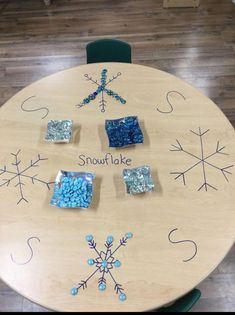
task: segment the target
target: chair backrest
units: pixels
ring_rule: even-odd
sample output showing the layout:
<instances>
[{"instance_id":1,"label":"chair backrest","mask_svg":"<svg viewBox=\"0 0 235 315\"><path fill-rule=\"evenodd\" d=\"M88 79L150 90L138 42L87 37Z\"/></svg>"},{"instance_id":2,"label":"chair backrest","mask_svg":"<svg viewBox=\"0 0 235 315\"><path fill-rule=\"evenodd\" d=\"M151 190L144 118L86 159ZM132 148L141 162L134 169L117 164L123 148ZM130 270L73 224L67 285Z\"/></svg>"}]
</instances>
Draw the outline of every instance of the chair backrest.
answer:
<instances>
[{"instance_id":1,"label":"chair backrest","mask_svg":"<svg viewBox=\"0 0 235 315\"><path fill-rule=\"evenodd\" d=\"M130 63L132 62L131 57L131 46L127 43L120 40L114 39L101 39L88 43L86 47L87 59L87 63L108 62L119 62Z\"/></svg>"},{"instance_id":2,"label":"chair backrest","mask_svg":"<svg viewBox=\"0 0 235 315\"><path fill-rule=\"evenodd\" d=\"M196 289L194 289L188 293L184 296L180 298L171 305L167 307L163 307L159 309L157 309L157 312L188 312L199 299L201 295L201 294L200 290Z\"/></svg>"}]
</instances>

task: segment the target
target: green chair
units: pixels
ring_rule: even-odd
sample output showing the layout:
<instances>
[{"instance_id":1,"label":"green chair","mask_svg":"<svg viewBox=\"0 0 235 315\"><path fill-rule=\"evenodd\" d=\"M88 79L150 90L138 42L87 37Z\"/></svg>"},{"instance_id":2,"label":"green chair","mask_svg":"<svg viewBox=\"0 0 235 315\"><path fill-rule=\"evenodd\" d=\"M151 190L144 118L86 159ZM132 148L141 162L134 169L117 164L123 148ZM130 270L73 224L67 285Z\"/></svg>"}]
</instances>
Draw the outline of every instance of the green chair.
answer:
<instances>
[{"instance_id":1,"label":"green chair","mask_svg":"<svg viewBox=\"0 0 235 315\"><path fill-rule=\"evenodd\" d=\"M175 301L172 305L160 308L155 311L159 312L188 312L195 304L199 299L201 295L201 294L200 290L196 289L191 290L189 293Z\"/></svg>"},{"instance_id":2,"label":"green chair","mask_svg":"<svg viewBox=\"0 0 235 315\"><path fill-rule=\"evenodd\" d=\"M110 62L117 62L130 63L132 62L131 57L131 46L127 43L120 40L114 39L101 39L88 43L86 47L87 59L87 63Z\"/></svg>"}]
</instances>

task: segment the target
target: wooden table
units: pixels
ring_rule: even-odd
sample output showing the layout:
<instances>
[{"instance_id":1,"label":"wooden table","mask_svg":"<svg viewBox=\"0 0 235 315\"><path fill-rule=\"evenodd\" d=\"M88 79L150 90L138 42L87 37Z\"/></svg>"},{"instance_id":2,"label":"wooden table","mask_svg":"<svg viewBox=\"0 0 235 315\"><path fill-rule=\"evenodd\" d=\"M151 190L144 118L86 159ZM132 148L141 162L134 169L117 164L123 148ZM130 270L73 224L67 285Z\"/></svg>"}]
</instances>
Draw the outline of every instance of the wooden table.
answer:
<instances>
[{"instance_id":1,"label":"wooden table","mask_svg":"<svg viewBox=\"0 0 235 315\"><path fill-rule=\"evenodd\" d=\"M174 300L188 292L209 275L223 259L233 244L235 225L234 196L235 180L233 169L235 148L233 127L215 104L191 86L170 74L148 67L131 64L107 63L84 65L60 72L33 83L10 99L1 109L0 180L0 277L12 288L29 299L51 309L61 311L142 311L154 309ZM53 192L53 182L59 170L95 172L94 193L91 207L87 209L62 209L49 205ZM121 149L109 148L104 125L105 119L114 119L133 115L138 116L145 143ZM155 185L155 191L137 195L127 195L122 175L123 169L149 164ZM121 261L121 266L104 274L107 288L102 292L98 288L98 280L104 275L93 265L89 266L86 260L99 257L101 251L107 251L104 244L108 235L114 236L112 251L114 259ZM73 138L69 144L56 144L43 141L49 119L72 119L74 123ZM127 101L124 105L105 93L84 106L79 107L85 97L95 91L100 81L101 71L106 68L109 81L108 87ZM92 249L86 240L86 235L93 235L97 247ZM120 301L114 290L115 284L117 291L126 293L126 301ZM70 289L80 284L81 288L76 296L70 295ZM127 232L133 233L131 240L124 237ZM106 158L104 164L98 164L98 159ZM120 246L119 239L127 242Z\"/></svg>"}]
</instances>

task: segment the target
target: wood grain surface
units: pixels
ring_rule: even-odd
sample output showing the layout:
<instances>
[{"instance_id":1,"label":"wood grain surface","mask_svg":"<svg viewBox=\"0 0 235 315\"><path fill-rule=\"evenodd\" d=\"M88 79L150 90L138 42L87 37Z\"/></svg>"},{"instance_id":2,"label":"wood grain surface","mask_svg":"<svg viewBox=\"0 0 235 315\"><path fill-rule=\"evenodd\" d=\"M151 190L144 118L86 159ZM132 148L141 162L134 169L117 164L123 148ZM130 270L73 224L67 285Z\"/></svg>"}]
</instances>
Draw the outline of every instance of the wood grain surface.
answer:
<instances>
[{"instance_id":1,"label":"wood grain surface","mask_svg":"<svg viewBox=\"0 0 235 315\"><path fill-rule=\"evenodd\" d=\"M1 109L1 127L0 136L3 140L1 147L1 172L2 184L0 192L1 208L1 220L0 273L3 280L21 294L42 305L55 310L66 311L125 311L143 311L150 310L170 302L185 294L213 271L230 249L234 240L235 215L233 207L233 194L235 182L232 172L234 161L234 129L227 119L213 102L185 82L165 72L141 65L112 63L79 66L57 73L31 84L11 98ZM54 191L49 189L59 170L95 172L96 176L94 183L94 194L91 206L88 210L54 208L48 204ZM97 258L97 252L91 252L85 239L86 235L93 234L99 250L104 250L102 245L108 235L113 235L117 245L126 232L132 232L134 236L115 258L121 260L122 268L114 273L114 279L107 274L107 290L101 293L97 288L98 275L87 282L88 289L80 289L77 297L69 295L69 289L84 280L93 272L86 262L89 257ZM109 147L104 125L105 119L115 119L129 116L137 116L144 135L144 144L114 150ZM149 165L155 185L154 192L133 196L126 193L122 175L123 168ZM46 143L44 139L49 119L73 119L73 137L69 144ZM113 90L127 100L125 106L105 93L106 106L104 113L99 106L101 96L79 108L75 106L96 89L103 69L107 69L108 88ZM30 103L33 108L41 107L42 102L47 102L48 116L42 118L40 112L25 112L20 105L31 95L37 95ZM121 303L113 290L117 283L122 284L128 299ZM107 163L99 165L92 159L100 159L109 156ZM27 257L24 249L28 243ZM128 158L130 162L128 166L124 163Z\"/></svg>"},{"instance_id":2,"label":"wood grain surface","mask_svg":"<svg viewBox=\"0 0 235 315\"><path fill-rule=\"evenodd\" d=\"M1 48L0 52L1 62L0 98L2 104L18 91L30 83L51 73L80 64L85 63L85 44L91 40L103 37L116 37L131 42L133 49L133 62L149 65L172 73L192 84L209 97L219 106L233 124L234 124L234 25L234 6L231 1L201 1L199 9L176 9L166 10L162 8L162 1L144 1L124 1L112 3L105 1L54 1L50 7L45 8L43 1L34 2L30 1L1 1ZM234 294L234 287L231 280L234 274L234 252L233 249L227 259L200 285L203 295L194 310L228 310L235 309L231 298ZM15 309L19 310L40 309L19 296L2 285L1 290L1 310ZM11 303L7 303L7 297L11 299ZM139 20L144 21L140 26ZM98 22L102 19L103 23Z\"/></svg>"}]
</instances>

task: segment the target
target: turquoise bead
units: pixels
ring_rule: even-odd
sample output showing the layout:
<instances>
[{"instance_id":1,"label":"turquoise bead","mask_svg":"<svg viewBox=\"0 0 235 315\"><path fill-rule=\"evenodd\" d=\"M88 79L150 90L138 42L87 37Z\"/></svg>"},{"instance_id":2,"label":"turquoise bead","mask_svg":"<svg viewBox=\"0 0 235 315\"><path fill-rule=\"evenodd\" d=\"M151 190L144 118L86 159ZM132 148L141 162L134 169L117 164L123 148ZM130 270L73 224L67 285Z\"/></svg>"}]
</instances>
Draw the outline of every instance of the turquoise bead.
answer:
<instances>
[{"instance_id":1,"label":"turquoise bead","mask_svg":"<svg viewBox=\"0 0 235 315\"><path fill-rule=\"evenodd\" d=\"M125 234L126 238L129 239L133 237L133 233L129 232Z\"/></svg>"},{"instance_id":2,"label":"turquoise bead","mask_svg":"<svg viewBox=\"0 0 235 315\"><path fill-rule=\"evenodd\" d=\"M113 235L112 237L111 235L107 237L107 243L109 243L109 244L113 242L114 240Z\"/></svg>"},{"instance_id":3,"label":"turquoise bead","mask_svg":"<svg viewBox=\"0 0 235 315\"><path fill-rule=\"evenodd\" d=\"M92 241L93 240L93 236L91 235L87 235L86 238L87 241Z\"/></svg>"},{"instance_id":4,"label":"turquoise bead","mask_svg":"<svg viewBox=\"0 0 235 315\"><path fill-rule=\"evenodd\" d=\"M78 289L76 288L72 288L70 292L72 293L70 294L74 296L77 295L78 291Z\"/></svg>"},{"instance_id":5,"label":"turquoise bead","mask_svg":"<svg viewBox=\"0 0 235 315\"><path fill-rule=\"evenodd\" d=\"M120 301L125 301L126 299L126 295L123 293L122 292L119 296Z\"/></svg>"},{"instance_id":6,"label":"turquoise bead","mask_svg":"<svg viewBox=\"0 0 235 315\"><path fill-rule=\"evenodd\" d=\"M117 259L114 263L114 266L118 268L119 267L121 266L121 262L118 260Z\"/></svg>"},{"instance_id":7,"label":"turquoise bead","mask_svg":"<svg viewBox=\"0 0 235 315\"><path fill-rule=\"evenodd\" d=\"M106 268L108 264L106 260L103 260L102 265L105 269Z\"/></svg>"},{"instance_id":8,"label":"turquoise bead","mask_svg":"<svg viewBox=\"0 0 235 315\"><path fill-rule=\"evenodd\" d=\"M104 291L106 289L106 285L104 283L100 283L98 287L100 289L98 290Z\"/></svg>"},{"instance_id":9,"label":"turquoise bead","mask_svg":"<svg viewBox=\"0 0 235 315\"><path fill-rule=\"evenodd\" d=\"M89 266L94 265L95 262L94 259L88 259L88 262L87 260L88 265L91 265Z\"/></svg>"}]
</instances>

